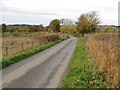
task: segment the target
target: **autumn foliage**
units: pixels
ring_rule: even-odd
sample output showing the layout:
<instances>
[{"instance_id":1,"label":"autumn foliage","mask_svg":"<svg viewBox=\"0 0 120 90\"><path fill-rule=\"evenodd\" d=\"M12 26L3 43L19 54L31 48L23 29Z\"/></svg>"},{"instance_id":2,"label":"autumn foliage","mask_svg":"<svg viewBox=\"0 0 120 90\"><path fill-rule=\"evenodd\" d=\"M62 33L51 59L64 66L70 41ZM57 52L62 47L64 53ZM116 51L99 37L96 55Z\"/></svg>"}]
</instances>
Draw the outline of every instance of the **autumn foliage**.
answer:
<instances>
[{"instance_id":1,"label":"autumn foliage","mask_svg":"<svg viewBox=\"0 0 120 90\"><path fill-rule=\"evenodd\" d=\"M86 13L81 15L76 23L77 27L79 33L83 34L84 37L84 34L91 32L93 32L98 28L98 24L100 24L100 20L96 12L92 11L93 12Z\"/></svg>"},{"instance_id":2,"label":"autumn foliage","mask_svg":"<svg viewBox=\"0 0 120 90\"><path fill-rule=\"evenodd\" d=\"M49 25L48 31L51 32L59 32L60 30L60 21L57 19L55 19L51 21Z\"/></svg>"}]
</instances>

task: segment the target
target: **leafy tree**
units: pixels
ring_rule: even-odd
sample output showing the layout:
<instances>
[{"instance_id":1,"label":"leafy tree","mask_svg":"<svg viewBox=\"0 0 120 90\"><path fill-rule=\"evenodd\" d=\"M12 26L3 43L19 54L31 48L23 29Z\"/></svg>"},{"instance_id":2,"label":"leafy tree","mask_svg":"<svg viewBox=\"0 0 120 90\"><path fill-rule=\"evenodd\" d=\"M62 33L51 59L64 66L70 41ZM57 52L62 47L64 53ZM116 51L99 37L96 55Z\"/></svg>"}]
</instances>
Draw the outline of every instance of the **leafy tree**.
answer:
<instances>
[{"instance_id":1,"label":"leafy tree","mask_svg":"<svg viewBox=\"0 0 120 90\"><path fill-rule=\"evenodd\" d=\"M99 23L100 25L100 20L96 12L92 11L93 12L86 13L81 15L76 23L78 32L82 34L84 36L85 33L93 32L97 29L98 25Z\"/></svg>"},{"instance_id":2,"label":"leafy tree","mask_svg":"<svg viewBox=\"0 0 120 90\"><path fill-rule=\"evenodd\" d=\"M74 21L72 19L68 19L62 18L60 21L62 26L65 25L74 25Z\"/></svg>"},{"instance_id":3,"label":"leafy tree","mask_svg":"<svg viewBox=\"0 0 120 90\"><path fill-rule=\"evenodd\" d=\"M73 34L77 34L77 30L75 25L64 25L66 26L62 26L61 25L60 30L62 33Z\"/></svg>"},{"instance_id":4,"label":"leafy tree","mask_svg":"<svg viewBox=\"0 0 120 90\"><path fill-rule=\"evenodd\" d=\"M3 34L5 32L7 32L7 27L5 23L3 23L2 26L2 30Z\"/></svg>"},{"instance_id":5,"label":"leafy tree","mask_svg":"<svg viewBox=\"0 0 120 90\"><path fill-rule=\"evenodd\" d=\"M60 21L57 19L55 19L50 22L48 31L53 32L59 32L60 30Z\"/></svg>"}]
</instances>

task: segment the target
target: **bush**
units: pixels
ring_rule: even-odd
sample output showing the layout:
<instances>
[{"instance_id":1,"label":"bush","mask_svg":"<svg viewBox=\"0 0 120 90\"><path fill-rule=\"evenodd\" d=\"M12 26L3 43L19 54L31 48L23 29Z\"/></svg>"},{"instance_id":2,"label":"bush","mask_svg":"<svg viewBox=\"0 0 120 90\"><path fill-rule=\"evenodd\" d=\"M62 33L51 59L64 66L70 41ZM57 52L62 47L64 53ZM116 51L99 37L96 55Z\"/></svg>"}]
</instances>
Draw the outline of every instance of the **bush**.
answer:
<instances>
[{"instance_id":1,"label":"bush","mask_svg":"<svg viewBox=\"0 0 120 90\"><path fill-rule=\"evenodd\" d=\"M104 32L115 32L115 28L111 26L108 26L104 27Z\"/></svg>"},{"instance_id":2,"label":"bush","mask_svg":"<svg viewBox=\"0 0 120 90\"><path fill-rule=\"evenodd\" d=\"M56 34L49 34L51 35L39 36L35 37L35 40L46 42L54 41L60 39L60 35Z\"/></svg>"}]
</instances>

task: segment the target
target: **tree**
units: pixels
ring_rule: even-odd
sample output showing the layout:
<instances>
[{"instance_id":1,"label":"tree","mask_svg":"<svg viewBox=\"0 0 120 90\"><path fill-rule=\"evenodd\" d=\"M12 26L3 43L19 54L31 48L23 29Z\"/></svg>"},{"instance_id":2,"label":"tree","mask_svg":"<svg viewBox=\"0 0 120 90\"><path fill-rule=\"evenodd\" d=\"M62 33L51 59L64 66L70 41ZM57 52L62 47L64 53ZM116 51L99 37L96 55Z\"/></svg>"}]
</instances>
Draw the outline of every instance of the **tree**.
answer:
<instances>
[{"instance_id":1,"label":"tree","mask_svg":"<svg viewBox=\"0 0 120 90\"><path fill-rule=\"evenodd\" d=\"M92 11L93 12L86 13L81 15L76 23L78 32L82 34L84 36L85 33L93 32L98 28L98 24L100 24L101 23L99 18L96 12Z\"/></svg>"},{"instance_id":2,"label":"tree","mask_svg":"<svg viewBox=\"0 0 120 90\"><path fill-rule=\"evenodd\" d=\"M38 26L39 27L38 25L33 25L34 31L34 32L38 32L39 30Z\"/></svg>"},{"instance_id":3,"label":"tree","mask_svg":"<svg viewBox=\"0 0 120 90\"><path fill-rule=\"evenodd\" d=\"M55 19L50 22L48 31L53 32L59 32L60 30L60 21L57 19Z\"/></svg>"},{"instance_id":4,"label":"tree","mask_svg":"<svg viewBox=\"0 0 120 90\"><path fill-rule=\"evenodd\" d=\"M61 25L63 26L65 22L65 19L63 17L60 21Z\"/></svg>"},{"instance_id":5,"label":"tree","mask_svg":"<svg viewBox=\"0 0 120 90\"><path fill-rule=\"evenodd\" d=\"M62 33L73 34L77 34L76 26L74 25L64 25L66 26L62 26L61 25L60 30Z\"/></svg>"},{"instance_id":6,"label":"tree","mask_svg":"<svg viewBox=\"0 0 120 90\"><path fill-rule=\"evenodd\" d=\"M39 27L39 31L44 31L44 28L42 24L40 24Z\"/></svg>"},{"instance_id":7,"label":"tree","mask_svg":"<svg viewBox=\"0 0 120 90\"><path fill-rule=\"evenodd\" d=\"M45 29L43 30L48 31L49 27L50 26L47 26L43 28Z\"/></svg>"},{"instance_id":8,"label":"tree","mask_svg":"<svg viewBox=\"0 0 120 90\"><path fill-rule=\"evenodd\" d=\"M34 26L32 25L30 26L28 26L28 32L34 32ZM25 25L24 27L26 27Z\"/></svg>"},{"instance_id":9,"label":"tree","mask_svg":"<svg viewBox=\"0 0 120 90\"><path fill-rule=\"evenodd\" d=\"M68 19L62 18L60 21L62 26L65 25L74 25L74 20L70 19Z\"/></svg>"},{"instance_id":10,"label":"tree","mask_svg":"<svg viewBox=\"0 0 120 90\"><path fill-rule=\"evenodd\" d=\"M3 23L2 26L2 30L3 34L5 32L7 32L7 27L5 23Z\"/></svg>"}]
</instances>

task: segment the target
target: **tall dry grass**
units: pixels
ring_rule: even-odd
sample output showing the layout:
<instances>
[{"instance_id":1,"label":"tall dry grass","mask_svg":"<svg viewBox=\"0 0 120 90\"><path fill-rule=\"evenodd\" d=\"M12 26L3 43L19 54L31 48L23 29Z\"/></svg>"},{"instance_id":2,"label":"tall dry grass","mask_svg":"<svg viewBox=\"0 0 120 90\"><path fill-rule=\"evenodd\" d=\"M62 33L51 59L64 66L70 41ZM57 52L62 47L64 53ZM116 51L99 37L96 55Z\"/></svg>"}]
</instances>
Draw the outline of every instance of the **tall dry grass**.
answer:
<instances>
[{"instance_id":1,"label":"tall dry grass","mask_svg":"<svg viewBox=\"0 0 120 90\"><path fill-rule=\"evenodd\" d=\"M57 40L61 38L59 34L50 34L42 36L37 36L23 37L6 37L2 38L2 57L5 57L10 56L25 50L36 47L40 45L45 44L49 42L51 42Z\"/></svg>"},{"instance_id":2,"label":"tall dry grass","mask_svg":"<svg viewBox=\"0 0 120 90\"><path fill-rule=\"evenodd\" d=\"M85 44L87 49L89 50L91 55L97 63L98 65L99 70L102 71L105 77L105 79L108 83L112 84L112 87L116 87L120 82L119 73L120 66L119 68L120 64L119 57L120 48L120 44L119 40L120 34L116 33L96 33L98 34L94 34L90 35L86 42L86 44Z\"/></svg>"}]
</instances>

